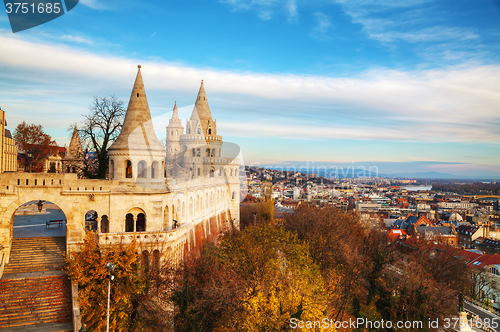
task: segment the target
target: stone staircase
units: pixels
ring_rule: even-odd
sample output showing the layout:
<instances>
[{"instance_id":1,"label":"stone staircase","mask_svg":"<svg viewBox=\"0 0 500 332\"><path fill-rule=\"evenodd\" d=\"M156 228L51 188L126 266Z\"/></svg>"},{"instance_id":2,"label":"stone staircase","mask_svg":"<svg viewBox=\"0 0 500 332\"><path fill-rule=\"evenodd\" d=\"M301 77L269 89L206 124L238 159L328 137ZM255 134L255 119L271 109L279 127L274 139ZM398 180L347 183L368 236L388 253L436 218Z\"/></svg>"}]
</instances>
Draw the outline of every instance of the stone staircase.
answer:
<instances>
[{"instance_id":1,"label":"stone staircase","mask_svg":"<svg viewBox=\"0 0 500 332\"><path fill-rule=\"evenodd\" d=\"M13 238L11 253L9 264L6 265L4 269L4 274L18 273L35 272L61 270L65 263L62 254L65 250L65 237L41 237L37 238Z\"/></svg>"},{"instance_id":2,"label":"stone staircase","mask_svg":"<svg viewBox=\"0 0 500 332\"><path fill-rule=\"evenodd\" d=\"M72 331L72 307L70 282L67 276L61 269L64 265L62 253L65 249L65 237L55 238L47 237L45 238L19 238L13 239L10 261L5 267L3 276L0 280L0 332L15 331L58 331L62 332Z\"/></svg>"}]
</instances>

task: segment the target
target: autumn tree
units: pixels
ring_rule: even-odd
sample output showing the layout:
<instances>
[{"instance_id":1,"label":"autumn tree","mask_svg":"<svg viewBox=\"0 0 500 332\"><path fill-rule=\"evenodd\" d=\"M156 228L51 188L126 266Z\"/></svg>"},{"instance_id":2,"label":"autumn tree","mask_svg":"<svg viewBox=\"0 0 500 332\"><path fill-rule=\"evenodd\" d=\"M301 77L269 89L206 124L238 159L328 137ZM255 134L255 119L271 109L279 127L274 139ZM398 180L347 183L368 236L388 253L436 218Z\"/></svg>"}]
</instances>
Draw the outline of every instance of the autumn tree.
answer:
<instances>
[{"instance_id":1,"label":"autumn tree","mask_svg":"<svg viewBox=\"0 0 500 332\"><path fill-rule=\"evenodd\" d=\"M304 204L297 207L295 213L285 215L284 226L289 230L297 232L299 238L309 243L311 254L314 260L320 264L330 295L330 301L331 317L338 320L344 315L364 285L363 274L370 262L363 252L365 234L357 215L353 212L345 213L332 206L321 208L308 204ZM327 284L330 280L333 284Z\"/></svg>"},{"instance_id":2,"label":"autumn tree","mask_svg":"<svg viewBox=\"0 0 500 332\"><path fill-rule=\"evenodd\" d=\"M279 331L288 329L292 318L305 321L322 320L327 305L324 286L319 267L311 258L307 245L298 239L296 235L281 228L270 226L255 226L239 231L233 231L222 237L218 245L206 244L199 257L185 263L177 282L173 299L178 308L175 323L177 331Z\"/></svg>"},{"instance_id":3,"label":"autumn tree","mask_svg":"<svg viewBox=\"0 0 500 332\"><path fill-rule=\"evenodd\" d=\"M42 125L28 124L24 121L16 127L13 137L19 150L25 151L25 157L27 161L30 173L32 171L33 167L41 162L56 151L57 145L55 141L50 138L52 137L44 132Z\"/></svg>"},{"instance_id":4,"label":"autumn tree","mask_svg":"<svg viewBox=\"0 0 500 332\"><path fill-rule=\"evenodd\" d=\"M93 165L88 165L89 174L87 176L93 178L105 178L108 167L108 149L118 136L121 130L126 110L124 107L124 102L118 99L114 96L108 97L94 97L93 103L89 108L90 113L84 116L83 124L79 131L80 136L84 144L88 146L88 149L95 152L95 159L92 160Z\"/></svg>"},{"instance_id":5,"label":"autumn tree","mask_svg":"<svg viewBox=\"0 0 500 332\"><path fill-rule=\"evenodd\" d=\"M129 245L124 244L102 245L97 243L94 233L88 231L83 242L80 246L79 251L71 252L65 257L67 265L65 269L71 279L78 284L79 291L78 296L82 320L89 331L105 331L106 327L108 276L106 265L109 261L116 264L111 289L110 314L110 331L144 331L146 324L139 314L141 308L146 298L146 290L149 284L148 279L144 276L137 252L137 245L135 240Z\"/></svg>"}]
</instances>

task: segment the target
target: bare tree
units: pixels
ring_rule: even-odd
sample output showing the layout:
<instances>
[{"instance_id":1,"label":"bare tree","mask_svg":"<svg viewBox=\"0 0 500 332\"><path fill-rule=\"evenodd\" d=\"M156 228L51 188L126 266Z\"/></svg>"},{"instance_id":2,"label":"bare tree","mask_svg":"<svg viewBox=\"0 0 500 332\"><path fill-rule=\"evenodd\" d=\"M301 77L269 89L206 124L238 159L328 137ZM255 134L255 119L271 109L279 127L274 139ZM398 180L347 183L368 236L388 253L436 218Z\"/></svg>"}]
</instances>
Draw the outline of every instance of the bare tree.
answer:
<instances>
[{"instance_id":1,"label":"bare tree","mask_svg":"<svg viewBox=\"0 0 500 332\"><path fill-rule=\"evenodd\" d=\"M118 99L114 96L106 97L102 97L94 96L93 104L89 107L90 113L84 116L85 119L79 133L84 145L88 146L95 152L94 167L88 168L90 173L86 176L93 178L105 178L108 167L108 148L117 138L121 130L126 111L123 101Z\"/></svg>"}]
</instances>

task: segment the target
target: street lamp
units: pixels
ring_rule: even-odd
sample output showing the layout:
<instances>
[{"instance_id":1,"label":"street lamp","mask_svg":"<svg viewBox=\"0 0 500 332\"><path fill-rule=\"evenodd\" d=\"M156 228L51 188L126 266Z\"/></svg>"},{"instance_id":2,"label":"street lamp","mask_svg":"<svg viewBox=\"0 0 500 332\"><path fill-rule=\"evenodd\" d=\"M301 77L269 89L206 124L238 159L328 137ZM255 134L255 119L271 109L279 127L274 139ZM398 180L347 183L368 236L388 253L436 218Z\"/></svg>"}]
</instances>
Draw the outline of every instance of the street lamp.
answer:
<instances>
[{"instance_id":1,"label":"street lamp","mask_svg":"<svg viewBox=\"0 0 500 332\"><path fill-rule=\"evenodd\" d=\"M114 276L112 274L116 265L110 262L108 262L106 266L108 270L108 289L107 308L107 327L106 331L109 332L109 316L110 298L110 288L111 282L114 278Z\"/></svg>"}]
</instances>

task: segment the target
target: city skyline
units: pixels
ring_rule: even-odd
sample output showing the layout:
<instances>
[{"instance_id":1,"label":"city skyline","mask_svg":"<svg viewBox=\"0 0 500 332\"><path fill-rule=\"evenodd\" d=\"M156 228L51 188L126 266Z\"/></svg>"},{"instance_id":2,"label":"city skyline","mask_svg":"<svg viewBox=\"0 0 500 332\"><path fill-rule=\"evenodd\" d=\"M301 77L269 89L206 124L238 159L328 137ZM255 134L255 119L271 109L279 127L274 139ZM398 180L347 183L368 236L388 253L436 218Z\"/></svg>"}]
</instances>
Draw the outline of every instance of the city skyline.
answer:
<instances>
[{"instance_id":1,"label":"city skyline","mask_svg":"<svg viewBox=\"0 0 500 332\"><path fill-rule=\"evenodd\" d=\"M11 132L22 121L40 124L62 145L69 143L68 125L83 119L94 96L115 95L126 102L130 95L130 83L138 64L142 65L145 86L157 136L163 140L175 100L182 120L190 116L200 80L204 80L210 107L225 141L240 145L246 165L297 165L314 162L332 165L364 164L377 166L380 173L437 172L463 176L500 177L500 111L500 66L498 45L500 8L497 1L476 2L416 0L403 2L359 0L351 1L197 1L153 5L136 2L85 0L64 16L38 27L15 34L11 32L6 12L0 16L0 106L5 112Z\"/></svg>"}]
</instances>

